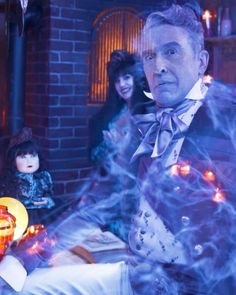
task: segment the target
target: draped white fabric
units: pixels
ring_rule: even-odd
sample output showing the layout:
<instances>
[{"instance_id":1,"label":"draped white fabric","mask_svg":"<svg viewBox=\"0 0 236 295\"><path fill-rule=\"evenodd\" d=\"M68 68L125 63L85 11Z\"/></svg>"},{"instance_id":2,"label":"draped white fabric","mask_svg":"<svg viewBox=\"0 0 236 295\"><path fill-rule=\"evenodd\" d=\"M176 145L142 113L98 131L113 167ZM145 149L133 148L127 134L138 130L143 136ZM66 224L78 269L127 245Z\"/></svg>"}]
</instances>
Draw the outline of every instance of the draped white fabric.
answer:
<instances>
[{"instance_id":1,"label":"draped white fabric","mask_svg":"<svg viewBox=\"0 0 236 295\"><path fill-rule=\"evenodd\" d=\"M36 269L27 279L23 291L19 294L26 295L75 295L131 295L133 294L130 287L128 275L128 266L123 262L110 264L95 264L71 265L49 268Z\"/></svg>"}]
</instances>

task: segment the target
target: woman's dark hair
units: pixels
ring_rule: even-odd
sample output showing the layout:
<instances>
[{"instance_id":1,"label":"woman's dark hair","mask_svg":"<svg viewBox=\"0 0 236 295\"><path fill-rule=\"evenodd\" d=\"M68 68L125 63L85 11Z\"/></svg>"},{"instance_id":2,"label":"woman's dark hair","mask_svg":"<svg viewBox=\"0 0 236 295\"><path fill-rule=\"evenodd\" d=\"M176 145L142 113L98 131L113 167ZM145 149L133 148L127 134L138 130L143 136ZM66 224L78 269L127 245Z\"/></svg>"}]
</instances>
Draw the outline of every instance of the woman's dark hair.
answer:
<instances>
[{"instance_id":1,"label":"woman's dark hair","mask_svg":"<svg viewBox=\"0 0 236 295\"><path fill-rule=\"evenodd\" d=\"M134 53L130 53L124 50L116 50L110 53L110 60L107 65L107 71L109 83L108 96L106 101L103 106L100 110L90 121L90 148L91 150L99 144L103 140L103 136L102 131L108 129L109 124L120 112L127 102L120 97L117 92L115 88L115 82L117 78L121 75L129 74L133 76L134 82L134 90L129 106L130 110L132 114L137 113L142 113L142 106L151 101L144 95L143 90L148 91L148 86L144 72L142 64L141 59L138 55Z\"/></svg>"},{"instance_id":2,"label":"woman's dark hair","mask_svg":"<svg viewBox=\"0 0 236 295\"><path fill-rule=\"evenodd\" d=\"M19 144L12 147L7 151L6 160L6 169L8 174L11 174L16 172L17 170L15 162L16 157L21 155L32 154L38 154L39 158L39 171L43 169L42 156L40 149L37 143L33 140L30 140Z\"/></svg>"},{"instance_id":3,"label":"woman's dark hair","mask_svg":"<svg viewBox=\"0 0 236 295\"><path fill-rule=\"evenodd\" d=\"M133 113L137 105L143 103L147 102L148 100L144 94L143 95L143 90L148 90L147 82L143 68L140 56L135 53L130 53L125 50L114 50L110 56L110 60L107 65L107 71L109 82L109 86L108 97L106 103L110 107L114 106L114 114L117 114L126 103L118 94L115 88L115 82L118 77L128 74L132 76L134 80L134 91L131 100L130 105L130 109L131 113Z\"/></svg>"}]
</instances>

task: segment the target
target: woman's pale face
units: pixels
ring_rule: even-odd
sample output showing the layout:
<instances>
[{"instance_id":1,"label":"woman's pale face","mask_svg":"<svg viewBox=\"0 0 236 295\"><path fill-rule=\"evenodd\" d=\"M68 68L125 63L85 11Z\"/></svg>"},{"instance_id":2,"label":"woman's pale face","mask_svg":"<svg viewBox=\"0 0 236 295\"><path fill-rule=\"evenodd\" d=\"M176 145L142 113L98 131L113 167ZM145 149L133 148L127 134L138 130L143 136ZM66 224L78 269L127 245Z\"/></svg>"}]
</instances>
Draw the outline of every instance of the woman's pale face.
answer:
<instances>
[{"instance_id":1,"label":"woman's pale face","mask_svg":"<svg viewBox=\"0 0 236 295\"><path fill-rule=\"evenodd\" d=\"M125 101L129 101L131 98L133 94L134 90L134 79L132 75L128 74L126 74L118 76L116 80L115 81L115 88L119 96L125 100Z\"/></svg>"},{"instance_id":2,"label":"woman's pale face","mask_svg":"<svg viewBox=\"0 0 236 295\"><path fill-rule=\"evenodd\" d=\"M18 172L25 173L32 173L36 172L39 168L39 158L37 153L31 154L27 153L27 154L18 155L15 160L16 162L16 167Z\"/></svg>"}]
</instances>

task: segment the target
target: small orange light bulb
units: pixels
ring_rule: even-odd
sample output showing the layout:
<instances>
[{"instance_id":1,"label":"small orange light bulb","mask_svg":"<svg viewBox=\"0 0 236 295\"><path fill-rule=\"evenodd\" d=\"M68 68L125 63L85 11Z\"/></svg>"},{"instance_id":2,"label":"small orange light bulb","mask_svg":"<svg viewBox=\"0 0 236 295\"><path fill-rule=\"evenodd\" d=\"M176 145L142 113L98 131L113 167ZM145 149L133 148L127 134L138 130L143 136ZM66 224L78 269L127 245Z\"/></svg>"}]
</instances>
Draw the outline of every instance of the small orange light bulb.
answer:
<instances>
[{"instance_id":1,"label":"small orange light bulb","mask_svg":"<svg viewBox=\"0 0 236 295\"><path fill-rule=\"evenodd\" d=\"M190 165L188 164L184 164L180 166L180 173L182 176L186 176L189 175L190 171Z\"/></svg>"},{"instance_id":2,"label":"small orange light bulb","mask_svg":"<svg viewBox=\"0 0 236 295\"><path fill-rule=\"evenodd\" d=\"M225 195L218 187L216 190L216 193L213 195L212 200L217 203L221 203L225 201L226 197L225 199Z\"/></svg>"},{"instance_id":3,"label":"small orange light bulb","mask_svg":"<svg viewBox=\"0 0 236 295\"><path fill-rule=\"evenodd\" d=\"M216 178L214 173L210 170L206 170L203 175L206 180L210 182L214 182Z\"/></svg>"}]
</instances>

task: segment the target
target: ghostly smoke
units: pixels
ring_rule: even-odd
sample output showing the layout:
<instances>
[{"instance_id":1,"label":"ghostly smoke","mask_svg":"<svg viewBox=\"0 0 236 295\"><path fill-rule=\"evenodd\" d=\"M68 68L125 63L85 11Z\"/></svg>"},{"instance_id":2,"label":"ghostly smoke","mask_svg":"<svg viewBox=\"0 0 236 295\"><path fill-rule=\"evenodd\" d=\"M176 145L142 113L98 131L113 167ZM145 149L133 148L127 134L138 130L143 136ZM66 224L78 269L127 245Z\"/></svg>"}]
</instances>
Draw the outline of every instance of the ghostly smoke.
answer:
<instances>
[{"instance_id":1,"label":"ghostly smoke","mask_svg":"<svg viewBox=\"0 0 236 295\"><path fill-rule=\"evenodd\" d=\"M202 121L200 136L197 132L191 136L185 158L181 158L179 164L173 169L158 170L155 161L150 167L145 179L137 180L125 155L123 161L117 161L117 157L113 150L106 158L103 164L107 173L102 175L98 170L93 173L89 179L74 197L81 202L76 203L55 222L47 227L48 237L53 237L56 241L53 251L54 253L70 249L86 239L87 235L95 225L105 230L109 229L109 225L119 220L126 233L129 231L141 197L148 200L152 208L164 222L168 229L174 234L176 239L182 244L187 254L187 264L164 263L139 255L138 251L122 257L130 263L130 279L134 288L138 294L227 294L216 286L220 283L225 281L225 286L234 284L236 265L235 245L236 241L236 215L235 206L236 192L235 188L236 178L236 145L235 141L236 127L235 111L236 105L235 96L232 89L215 81L209 90L205 102L207 110L207 121ZM121 146L129 144L129 141L121 140L116 144ZM188 289L184 286L188 281ZM212 122L209 127L208 122Z\"/></svg>"},{"instance_id":2,"label":"ghostly smoke","mask_svg":"<svg viewBox=\"0 0 236 295\"><path fill-rule=\"evenodd\" d=\"M186 138L187 144L184 156L180 158L178 165L169 169L159 170L158 161L154 161L150 167L146 178L140 181L140 195L147 199L152 208L164 222L167 228L174 234L176 239L183 245L187 254L187 265L179 265L171 262L161 263L152 258L156 256L147 252L139 265L135 274L136 279L140 273L141 277L138 287L141 294L150 294L150 284L153 294L233 294L235 286L235 253L236 230L235 189L236 171L235 134L236 126L235 105L236 101L233 89L215 81L210 88L205 99L206 117L202 117L196 133L193 132L191 136ZM146 229L142 228L139 234L139 245L145 244L146 234ZM152 218L153 211L146 211L146 221ZM137 247L137 256L141 251L141 247ZM159 244L157 238L153 243ZM163 259L166 254L163 249ZM141 210L140 214L145 214Z\"/></svg>"}]
</instances>

